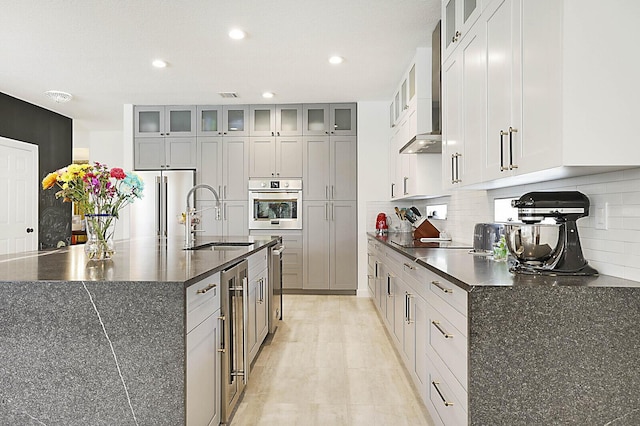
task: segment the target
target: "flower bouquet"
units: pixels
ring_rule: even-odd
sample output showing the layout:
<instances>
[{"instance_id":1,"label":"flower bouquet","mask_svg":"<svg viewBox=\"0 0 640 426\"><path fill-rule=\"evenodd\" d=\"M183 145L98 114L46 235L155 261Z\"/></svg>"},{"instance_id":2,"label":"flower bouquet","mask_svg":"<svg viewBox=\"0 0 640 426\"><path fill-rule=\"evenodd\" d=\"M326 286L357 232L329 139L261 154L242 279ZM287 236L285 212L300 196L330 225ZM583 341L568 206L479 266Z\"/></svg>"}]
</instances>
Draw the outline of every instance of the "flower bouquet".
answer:
<instances>
[{"instance_id":1,"label":"flower bouquet","mask_svg":"<svg viewBox=\"0 0 640 426\"><path fill-rule=\"evenodd\" d=\"M42 180L42 186L44 190L57 186L59 190L56 194L56 198L63 198L63 202L75 202L85 215L87 235L87 242L85 246L85 252L90 260L99 260L110 259L115 252L113 248L113 235L115 228L115 222L121 209L137 198L141 198L144 184L134 172L125 173L121 168L110 168L106 165L96 162L92 164L72 164L49 174Z\"/></svg>"}]
</instances>

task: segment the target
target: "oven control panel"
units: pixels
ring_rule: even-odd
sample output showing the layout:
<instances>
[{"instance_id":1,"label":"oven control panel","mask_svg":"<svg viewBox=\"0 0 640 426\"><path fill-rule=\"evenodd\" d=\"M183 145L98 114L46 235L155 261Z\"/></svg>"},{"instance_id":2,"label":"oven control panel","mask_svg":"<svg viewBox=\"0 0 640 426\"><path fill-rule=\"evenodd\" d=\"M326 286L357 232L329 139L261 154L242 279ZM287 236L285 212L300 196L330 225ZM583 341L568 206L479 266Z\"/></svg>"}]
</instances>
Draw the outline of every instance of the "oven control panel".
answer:
<instances>
[{"instance_id":1,"label":"oven control panel","mask_svg":"<svg viewBox=\"0 0 640 426\"><path fill-rule=\"evenodd\" d=\"M302 180L297 179L279 180L261 180L255 179L249 181L249 191L258 191L262 190L271 191L296 190L302 190Z\"/></svg>"}]
</instances>

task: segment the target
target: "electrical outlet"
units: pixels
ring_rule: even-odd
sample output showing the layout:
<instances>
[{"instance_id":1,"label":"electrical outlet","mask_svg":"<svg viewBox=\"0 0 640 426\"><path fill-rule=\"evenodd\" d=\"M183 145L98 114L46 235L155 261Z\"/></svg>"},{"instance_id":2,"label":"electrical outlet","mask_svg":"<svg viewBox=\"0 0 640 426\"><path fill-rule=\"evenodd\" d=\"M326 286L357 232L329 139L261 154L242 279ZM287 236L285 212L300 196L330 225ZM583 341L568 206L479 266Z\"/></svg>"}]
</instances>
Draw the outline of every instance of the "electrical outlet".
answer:
<instances>
[{"instance_id":1,"label":"electrical outlet","mask_svg":"<svg viewBox=\"0 0 640 426\"><path fill-rule=\"evenodd\" d=\"M608 203L604 203L604 205L596 206L595 209L595 228L602 230L608 230Z\"/></svg>"}]
</instances>

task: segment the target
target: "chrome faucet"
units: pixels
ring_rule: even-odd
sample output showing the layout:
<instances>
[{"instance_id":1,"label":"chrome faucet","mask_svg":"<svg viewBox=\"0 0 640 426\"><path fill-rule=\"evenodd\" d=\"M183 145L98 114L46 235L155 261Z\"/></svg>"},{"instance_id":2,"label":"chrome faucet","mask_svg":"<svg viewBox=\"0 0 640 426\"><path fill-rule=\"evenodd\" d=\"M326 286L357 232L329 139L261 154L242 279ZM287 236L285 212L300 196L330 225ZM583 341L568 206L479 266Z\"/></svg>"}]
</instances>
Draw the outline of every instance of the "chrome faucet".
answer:
<instances>
[{"instance_id":1,"label":"chrome faucet","mask_svg":"<svg viewBox=\"0 0 640 426\"><path fill-rule=\"evenodd\" d=\"M219 220L220 204L219 196L215 189L209 185L205 184L199 184L192 187L188 192L186 198L185 230L185 243L184 248L187 249L192 248L195 240L195 224L192 225L192 215L198 212L194 209L192 211L190 204L190 196L198 189L208 189L214 196L216 200L216 220Z\"/></svg>"}]
</instances>

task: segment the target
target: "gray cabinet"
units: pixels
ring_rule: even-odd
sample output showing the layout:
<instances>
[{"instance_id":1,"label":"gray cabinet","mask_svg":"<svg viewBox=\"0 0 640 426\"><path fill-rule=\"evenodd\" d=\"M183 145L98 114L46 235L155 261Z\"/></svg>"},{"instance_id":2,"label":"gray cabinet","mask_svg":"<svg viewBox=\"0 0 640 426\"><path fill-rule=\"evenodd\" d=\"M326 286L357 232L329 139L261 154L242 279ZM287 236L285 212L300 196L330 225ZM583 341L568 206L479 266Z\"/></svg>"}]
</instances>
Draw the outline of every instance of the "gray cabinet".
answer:
<instances>
[{"instance_id":1,"label":"gray cabinet","mask_svg":"<svg viewBox=\"0 0 640 426\"><path fill-rule=\"evenodd\" d=\"M223 108L223 136L249 136L249 105L225 105Z\"/></svg>"},{"instance_id":2,"label":"gray cabinet","mask_svg":"<svg viewBox=\"0 0 640 426\"><path fill-rule=\"evenodd\" d=\"M285 105L276 105L276 122L275 126L276 132L275 136L297 136L303 134L303 125L302 104L287 104Z\"/></svg>"},{"instance_id":3,"label":"gray cabinet","mask_svg":"<svg viewBox=\"0 0 640 426\"><path fill-rule=\"evenodd\" d=\"M250 256L248 260L248 287L249 295L247 305L247 312L246 337L247 351L249 358L247 363L251 363L257 354L263 341L268 332L268 281L267 258L267 250L263 250Z\"/></svg>"},{"instance_id":4,"label":"gray cabinet","mask_svg":"<svg viewBox=\"0 0 640 426\"><path fill-rule=\"evenodd\" d=\"M303 173L304 187L303 192L305 200L355 200L357 192L356 145L356 137L352 136L342 137L304 137L304 144Z\"/></svg>"},{"instance_id":5,"label":"gray cabinet","mask_svg":"<svg viewBox=\"0 0 640 426\"><path fill-rule=\"evenodd\" d=\"M357 284L356 201L322 201L304 200L304 209L303 290L356 290Z\"/></svg>"},{"instance_id":6,"label":"gray cabinet","mask_svg":"<svg viewBox=\"0 0 640 426\"><path fill-rule=\"evenodd\" d=\"M248 181L249 175L248 170L249 148L249 142L248 138L231 137L225 137L223 140L223 198L226 200L248 200Z\"/></svg>"},{"instance_id":7,"label":"gray cabinet","mask_svg":"<svg viewBox=\"0 0 640 426\"><path fill-rule=\"evenodd\" d=\"M220 105L212 105L210 106L197 106L196 120L197 134L199 136L222 136L223 132L223 107Z\"/></svg>"},{"instance_id":8,"label":"gray cabinet","mask_svg":"<svg viewBox=\"0 0 640 426\"><path fill-rule=\"evenodd\" d=\"M147 137L163 137L167 136L178 137L192 137L196 136L196 106L136 106L134 109L134 138Z\"/></svg>"},{"instance_id":9,"label":"gray cabinet","mask_svg":"<svg viewBox=\"0 0 640 426\"><path fill-rule=\"evenodd\" d=\"M196 168L196 139L187 137L170 138L162 137L145 137L134 139L134 170L191 169Z\"/></svg>"},{"instance_id":10,"label":"gray cabinet","mask_svg":"<svg viewBox=\"0 0 640 426\"><path fill-rule=\"evenodd\" d=\"M219 194L221 202L221 208L219 218L215 214L215 201L212 195L206 191L199 191L195 207L200 210L201 222L199 229L204 230L197 235L212 236L243 236L248 235L248 191L247 187L248 173L248 138L230 137L199 137L197 142L198 148L198 163L196 179L199 184L207 184L213 187Z\"/></svg>"},{"instance_id":11,"label":"gray cabinet","mask_svg":"<svg viewBox=\"0 0 640 426\"><path fill-rule=\"evenodd\" d=\"M250 137L250 143L249 166L249 177L254 178L268 178L272 177L283 178L302 178L302 160L303 146L301 137L292 136L290 137Z\"/></svg>"},{"instance_id":12,"label":"gray cabinet","mask_svg":"<svg viewBox=\"0 0 640 426\"><path fill-rule=\"evenodd\" d=\"M248 200L248 187L247 183L249 176L248 169L249 161L249 143L248 138L236 138L202 137L197 140L198 151L197 166L197 183L202 184L208 184L218 191L220 198L224 200ZM206 199L213 199L205 193Z\"/></svg>"},{"instance_id":13,"label":"gray cabinet","mask_svg":"<svg viewBox=\"0 0 640 426\"><path fill-rule=\"evenodd\" d=\"M302 289L303 277L303 235L302 231L296 230L279 230L278 234L282 237L282 241L285 248L282 257L282 284L284 290L297 290ZM274 233L268 230L251 230L249 235L271 235Z\"/></svg>"},{"instance_id":14,"label":"gray cabinet","mask_svg":"<svg viewBox=\"0 0 640 426\"><path fill-rule=\"evenodd\" d=\"M280 105L250 105L250 136L261 136L259 137L271 136L275 137L282 136L297 136L303 134L302 117L302 104L284 104Z\"/></svg>"},{"instance_id":15,"label":"gray cabinet","mask_svg":"<svg viewBox=\"0 0 640 426\"><path fill-rule=\"evenodd\" d=\"M221 368L219 352L220 344L220 330L219 325L220 307L219 290L220 286L219 273L205 279L187 289L187 325L186 348L186 422L187 426L218 425L220 421L221 397Z\"/></svg>"},{"instance_id":16,"label":"gray cabinet","mask_svg":"<svg viewBox=\"0 0 640 426\"><path fill-rule=\"evenodd\" d=\"M139 170L184 169L192 169L196 167L196 108L192 106L135 106L134 111L134 169Z\"/></svg>"},{"instance_id":17,"label":"gray cabinet","mask_svg":"<svg viewBox=\"0 0 640 426\"><path fill-rule=\"evenodd\" d=\"M328 135L355 136L357 133L356 125L357 119L356 103L345 103L341 104L303 104L303 135L316 136Z\"/></svg>"}]
</instances>

